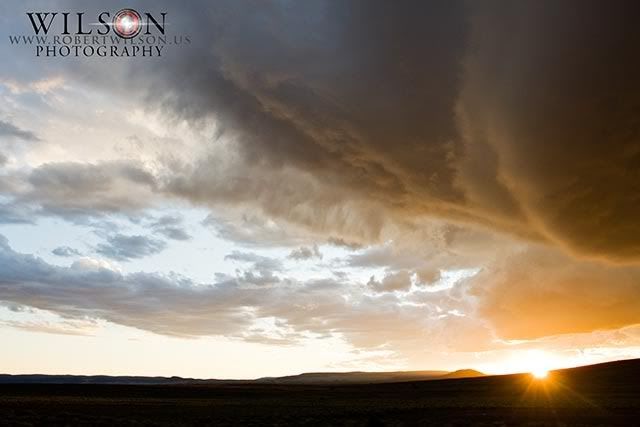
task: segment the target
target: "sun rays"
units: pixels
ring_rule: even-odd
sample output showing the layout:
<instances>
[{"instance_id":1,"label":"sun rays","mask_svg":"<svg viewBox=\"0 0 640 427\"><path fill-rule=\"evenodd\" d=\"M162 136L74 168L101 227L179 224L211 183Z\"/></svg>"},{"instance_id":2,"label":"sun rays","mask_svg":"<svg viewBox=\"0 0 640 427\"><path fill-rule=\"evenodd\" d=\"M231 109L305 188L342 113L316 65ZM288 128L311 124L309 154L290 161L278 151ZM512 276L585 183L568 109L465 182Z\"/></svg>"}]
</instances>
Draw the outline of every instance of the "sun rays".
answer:
<instances>
[{"instance_id":1,"label":"sun rays","mask_svg":"<svg viewBox=\"0 0 640 427\"><path fill-rule=\"evenodd\" d=\"M543 368L536 368L531 371L531 375L536 379L538 380L542 380L547 378L549 373L547 369Z\"/></svg>"}]
</instances>

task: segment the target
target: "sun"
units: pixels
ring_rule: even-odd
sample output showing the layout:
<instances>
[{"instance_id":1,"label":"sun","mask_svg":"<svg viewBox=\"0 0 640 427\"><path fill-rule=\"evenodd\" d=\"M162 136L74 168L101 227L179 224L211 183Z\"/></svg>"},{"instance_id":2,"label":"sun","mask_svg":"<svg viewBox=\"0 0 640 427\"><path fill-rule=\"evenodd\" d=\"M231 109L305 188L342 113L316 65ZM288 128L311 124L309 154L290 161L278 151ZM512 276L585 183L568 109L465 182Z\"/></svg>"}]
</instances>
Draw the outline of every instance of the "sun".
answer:
<instances>
[{"instance_id":1,"label":"sun","mask_svg":"<svg viewBox=\"0 0 640 427\"><path fill-rule=\"evenodd\" d=\"M547 378L548 374L548 370L547 370L543 368L537 368L531 371L531 375L536 379L543 379Z\"/></svg>"},{"instance_id":2,"label":"sun","mask_svg":"<svg viewBox=\"0 0 640 427\"><path fill-rule=\"evenodd\" d=\"M554 354L541 349L528 349L524 350L514 350L511 354L509 359L501 364L506 373L521 373L530 375L532 379L539 380L547 380L552 374L551 370L555 369L561 364L561 360Z\"/></svg>"}]
</instances>

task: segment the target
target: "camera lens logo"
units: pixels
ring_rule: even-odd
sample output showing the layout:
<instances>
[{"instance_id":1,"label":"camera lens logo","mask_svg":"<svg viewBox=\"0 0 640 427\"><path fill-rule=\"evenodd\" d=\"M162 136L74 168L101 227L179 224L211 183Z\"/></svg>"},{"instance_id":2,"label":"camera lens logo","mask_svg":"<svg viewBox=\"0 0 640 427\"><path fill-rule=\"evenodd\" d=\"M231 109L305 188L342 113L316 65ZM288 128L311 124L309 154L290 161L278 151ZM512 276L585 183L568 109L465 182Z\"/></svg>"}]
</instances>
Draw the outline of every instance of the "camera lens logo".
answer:
<instances>
[{"instance_id":1,"label":"camera lens logo","mask_svg":"<svg viewBox=\"0 0 640 427\"><path fill-rule=\"evenodd\" d=\"M113 27L116 34L123 38L127 39L135 37L141 31L142 25L141 15L136 11L132 9L122 9L116 13L113 19Z\"/></svg>"}]
</instances>

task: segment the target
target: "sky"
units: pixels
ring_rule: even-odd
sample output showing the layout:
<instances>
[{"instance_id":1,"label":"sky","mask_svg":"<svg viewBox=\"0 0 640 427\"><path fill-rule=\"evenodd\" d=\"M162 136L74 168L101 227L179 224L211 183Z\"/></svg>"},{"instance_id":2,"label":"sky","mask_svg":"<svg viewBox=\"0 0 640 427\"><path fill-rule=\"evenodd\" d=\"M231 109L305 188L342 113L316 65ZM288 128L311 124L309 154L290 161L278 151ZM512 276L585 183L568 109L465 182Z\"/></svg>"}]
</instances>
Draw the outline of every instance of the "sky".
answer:
<instances>
[{"instance_id":1,"label":"sky","mask_svg":"<svg viewBox=\"0 0 640 427\"><path fill-rule=\"evenodd\" d=\"M313 371L475 369L490 373L525 372L541 365L551 369L640 356L640 59L637 3L524 1L497 2L275 1L143 2L7 1L0 5L0 369L4 373L155 375L207 378L253 378ZM62 33L60 13L70 12L71 33L76 32L76 13L84 12L85 27L97 31L100 12L114 14L125 6L166 19L162 56L37 56L35 45L10 43L10 36L34 34L27 12L57 12L50 35ZM160 36L158 29L149 25L150 36Z\"/></svg>"}]
</instances>

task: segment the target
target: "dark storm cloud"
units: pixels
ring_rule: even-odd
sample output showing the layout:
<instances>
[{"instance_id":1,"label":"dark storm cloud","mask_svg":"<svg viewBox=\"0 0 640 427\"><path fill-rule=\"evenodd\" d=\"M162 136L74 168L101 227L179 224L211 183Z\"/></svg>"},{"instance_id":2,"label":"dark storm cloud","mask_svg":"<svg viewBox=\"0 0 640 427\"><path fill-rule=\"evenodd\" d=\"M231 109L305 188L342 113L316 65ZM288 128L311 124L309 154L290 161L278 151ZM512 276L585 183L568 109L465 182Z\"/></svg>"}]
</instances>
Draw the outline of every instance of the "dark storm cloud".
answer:
<instances>
[{"instance_id":1,"label":"dark storm cloud","mask_svg":"<svg viewBox=\"0 0 640 427\"><path fill-rule=\"evenodd\" d=\"M140 3L147 8L167 8L175 33L192 32L193 43L165 56L162 68L143 61L74 64L64 71L89 84L140 97L148 108L162 110L170 121L188 119L194 126L215 118L220 139L233 141L239 156L228 163L212 154L174 168L156 190L204 204L241 204L255 206L269 216L356 243L378 242L388 222L405 224L425 214L480 224L530 239L553 241L579 255L630 263L640 257L638 185L637 103L640 36L633 19L639 6L634 2L622 2L614 8L597 1L582 2L580 7L548 1L512 4L447 2L389 4L385 1L266 3L257 8L252 3L230 1L213 4L198 2L185 9L170 4ZM120 199L126 205L136 198Z\"/></svg>"},{"instance_id":2,"label":"dark storm cloud","mask_svg":"<svg viewBox=\"0 0 640 427\"><path fill-rule=\"evenodd\" d=\"M425 214L489 227L529 240L557 244L578 258L597 258L607 262L640 262L640 126L637 118L639 109L640 33L637 29L638 4L624 1L614 7L590 0L579 5L545 2L467 4L466 8L427 5L428 11L371 3L360 9L357 3L333 3L312 14L302 6L285 11L245 11L228 14L238 31L221 25L214 41L215 66L230 91L241 94L238 110L213 103L210 112L256 120L247 127L225 120L236 133L248 165L297 168L318 178L322 185L304 185L296 200L289 197L298 182L264 198L288 210L268 209L269 214L337 233L343 238L364 242L378 240L384 223L347 206L346 200L361 200L367 212L375 211L398 223ZM487 269L476 281L481 312L502 337L522 338L614 328L639 322L632 283L637 282L635 270L573 260L558 252L569 272L532 253L523 253L518 269L500 270L494 260L475 258ZM420 270L425 281L438 280L440 267L455 265L456 261L426 263L420 252L384 253L353 257L351 262ZM171 191L188 197L214 200L221 195L201 192L207 176L197 173L183 178ZM351 214L369 227L365 233L346 234L350 227L340 227ZM307 200L312 208L311 220L290 214ZM208 79L201 95L216 96L216 81ZM265 194L260 186L245 185L246 195ZM304 35L293 21L306 22ZM256 14L270 18L254 23ZM208 159L195 167L205 171ZM546 321L537 322L542 312Z\"/></svg>"},{"instance_id":3,"label":"dark storm cloud","mask_svg":"<svg viewBox=\"0 0 640 427\"><path fill-rule=\"evenodd\" d=\"M459 3L391 7L383 2L318 3L263 4L260 9L244 2L222 2L215 5L193 2L187 10L167 4L173 32L194 31L192 44L166 56L162 67L152 67L144 61L110 63L97 68L90 60L82 67L75 63L65 72L115 93L138 94L149 108L159 108L176 121L186 118L196 126L203 120L215 117L221 138L234 140L240 155L228 175L215 154L176 168L163 187L164 192L207 204L226 203L259 205L266 214L355 243L377 241L385 224L393 215L406 209L422 211L427 204L437 211L457 209L449 203L461 200L462 193L452 187L456 118L452 115L458 88L456 69L464 53L466 18ZM422 52L416 56L411 45L420 39ZM395 141L410 141L406 148ZM151 9L161 7L156 3L147 3ZM422 196L416 199L409 197L416 191ZM309 177L300 177L302 169Z\"/></svg>"},{"instance_id":4,"label":"dark storm cloud","mask_svg":"<svg viewBox=\"0 0 640 427\"><path fill-rule=\"evenodd\" d=\"M33 132L26 130L20 128L8 121L0 120L0 140L6 137L10 137L20 139L26 141L38 141L40 140ZM2 163L0 161L0 166Z\"/></svg>"},{"instance_id":5,"label":"dark storm cloud","mask_svg":"<svg viewBox=\"0 0 640 427\"><path fill-rule=\"evenodd\" d=\"M323 185L306 185L305 193L294 192L303 182L286 184L294 191L272 190L259 185L262 174L246 177L238 191L211 191L210 159L203 159L169 184L168 191L196 200L257 201L269 214L311 227L348 232L340 225L356 214L369 229L354 234L361 240L378 239L384 222L363 213L378 208L385 219L406 219L425 214L483 224L528 238L554 240L578 254L618 261L633 261L640 255L638 217L638 154L636 109L639 102L637 81L639 36L634 19L638 5L629 1L612 8L591 0L578 7L551 2L460 4L455 2L393 5L383 2L332 2L256 8L242 2L224 3L203 14L211 23L211 33L198 34L212 42L211 54L197 62L180 61L153 76L168 87L161 105L179 117L199 120L211 113L223 123L225 134L237 138L245 167L274 174L286 166L302 170L321 180ZM302 215L292 207L306 204L314 208ZM363 209L348 204L360 199ZM324 188L340 189L329 194Z\"/></svg>"},{"instance_id":6,"label":"dark storm cloud","mask_svg":"<svg viewBox=\"0 0 640 427\"><path fill-rule=\"evenodd\" d=\"M134 259L141 258L159 253L166 249L167 245L164 241L140 235L127 235L117 234L107 238L107 243L100 244L95 248L96 252L111 259L119 261L128 261Z\"/></svg>"},{"instance_id":7,"label":"dark storm cloud","mask_svg":"<svg viewBox=\"0 0 640 427\"><path fill-rule=\"evenodd\" d=\"M237 137L246 167L266 172L231 181L241 183L240 191L215 192L209 184L214 180L208 158L196 164L194 172L174 181L169 190L190 198L205 200L233 199L237 201L257 199L268 214L284 217L295 223L347 233L356 227L349 226L352 217L360 217L355 239L372 241L378 238L385 214L380 203L393 199L393 209L418 209L424 203L440 206L461 197L451 186L453 170L450 160L454 150L455 119L452 113L457 95L456 70L463 54L464 19L456 3L416 11L409 8L391 8L384 4L338 3L293 4L285 10L272 6L258 11L239 2L211 12L214 52L199 68L186 71L188 78L180 80L180 91L166 97L164 105L181 116L196 119L210 113L219 118L227 133ZM288 174L265 187L263 178L286 165L312 173L310 179L300 180ZM421 55L414 55L407 44L421 40ZM408 196L417 190L425 197L416 204ZM311 178L322 176L322 186ZM394 143L406 139L408 146ZM424 155L416 156L413 150L420 150ZM169 91L175 82L168 80ZM290 209L309 205L308 209Z\"/></svg>"},{"instance_id":8,"label":"dark storm cloud","mask_svg":"<svg viewBox=\"0 0 640 427\"><path fill-rule=\"evenodd\" d=\"M640 213L640 124L637 117L640 104L640 83L634 76L640 72L640 59L636 53L640 47L640 35L635 18L640 10L637 2L621 2L613 6L596 1L581 2L578 8L568 3L544 1L503 4L486 7L476 4L473 34L474 47L467 59L465 83L458 108L466 132L468 164L463 173L465 184L485 187L473 195L484 200L485 205L518 207L543 234L578 254L616 261L638 261L640 257L640 226L636 220ZM485 158L475 153L477 144L485 149ZM485 184L490 182L495 184L491 191Z\"/></svg>"}]
</instances>

